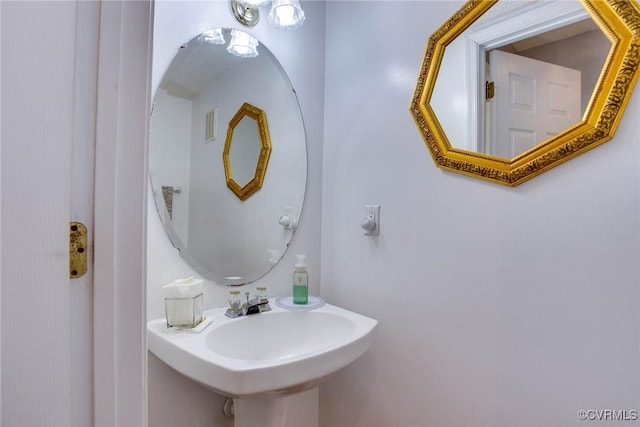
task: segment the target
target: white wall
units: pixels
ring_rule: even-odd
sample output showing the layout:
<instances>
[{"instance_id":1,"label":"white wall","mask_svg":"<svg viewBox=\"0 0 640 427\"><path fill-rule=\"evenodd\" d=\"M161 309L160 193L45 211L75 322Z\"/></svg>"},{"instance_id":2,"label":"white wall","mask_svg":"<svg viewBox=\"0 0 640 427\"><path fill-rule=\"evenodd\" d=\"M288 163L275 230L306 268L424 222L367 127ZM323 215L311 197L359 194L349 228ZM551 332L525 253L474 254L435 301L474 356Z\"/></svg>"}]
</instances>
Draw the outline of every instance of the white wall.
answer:
<instances>
[{"instance_id":1,"label":"white wall","mask_svg":"<svg viewBox=\"0 0 640 427\"><path fill-rule=\"evenodd\" d=\"M509 188L436 169L408 111L427 38L462 2L331 2L327 2L325 125L323 169L322 294L328 301L379 320L377 343L368 353L321 388L321 418L323 426L557 426L582 425L575 413L580 409L637 409L640 400L639 293L640 266L639 130L640 90L634 94L613 140L517 187ZM381 204L381 236L365 237L358 225L365 204Z\"/></svg>"},{"instance_id":2,"label":"white wall","mask_svg":"<svg viewBox=\"0 0 640 427\"><path fill-rule=\"evenodd\" d=\"M181 191L173 194L172 201L172 212L171 221L175 231L185 245L189 244L188 234L189 226L190 165L191 141L192 101L190 100L170 95L164 89L160 89L155 98L155 104L150 127L150 146L154 148L149 150L149 174L161 198L162 186L180 187Z\"/></svg>"},{"instance_id":3,"label":"white wall","mask_svg":"<svg viewBox=\"0 0 640 427\"><path fill-rule=\"evenodd\" d=\"M308 16L303 26L293 31L277 30L268 21L264 12L257 28L244 30L255 36L271 50L280 62L297 92L305 124L308 157L307 188L301 221L292 244L282 260L270 273L256 283L267 286L271 295L283 295L291 292L291 277L296 253L308 253L308 266L310 274L310 293L320 294L320 216L323 130L324 80L324 3L315 1L301 3ZM179 381L172 369L151 355L148 368L149 384L149 425L176 426L175 420L186 426L210 425L223 426L226 420L220 416L223 398L188 380ZM155 3L154 54L152 91L157 88L162 76L180 45L206 29L221 27L240 28L230 15L227 1L160 1ZM163 317L161 285L177 278L190 274L190 270L172 248L163 230L150 197L148 229L148 319ZM205 288L205 308L225 305L228 288L208 284ZM195 400L202 405L192 405ZM251 290L256 285L247 285Z\"/></svg>"}]
</instances>

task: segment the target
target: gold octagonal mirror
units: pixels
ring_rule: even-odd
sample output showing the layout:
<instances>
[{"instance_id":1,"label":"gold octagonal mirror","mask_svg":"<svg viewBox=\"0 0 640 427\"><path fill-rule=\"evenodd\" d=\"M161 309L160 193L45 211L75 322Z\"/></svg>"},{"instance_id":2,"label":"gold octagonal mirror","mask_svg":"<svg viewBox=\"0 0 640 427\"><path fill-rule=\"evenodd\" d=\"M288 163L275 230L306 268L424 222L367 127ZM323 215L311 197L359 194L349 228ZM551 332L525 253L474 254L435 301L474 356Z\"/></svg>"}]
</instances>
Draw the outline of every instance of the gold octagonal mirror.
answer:
<instances>
[{"instance_id":1,"label":"gold octagonal mirror","mask_svg":"<svg viewBox=\"0 0 640 427\"><path fill-rule=\"evenodd\" d=\"M227 186L240 200L244 201L262 187L271 151L271 146L266 116L264 111L248 103L244 103L234 116L229 123L223 154L223 162Z\"/></svg>"},{"instance_id":2,"label":"gold octagonal mirror","mask_svg":"<svg viewBox=\"0 0 640 427\"><path fill-rule=\"evenodd\" d=\"M436 165L444 169L511 186L517 185L612 138L637 79L640 60L640 6L633 0L565 0L527 1L469 0L429 38L410 110Z\"/></svg>"}]
</instances>

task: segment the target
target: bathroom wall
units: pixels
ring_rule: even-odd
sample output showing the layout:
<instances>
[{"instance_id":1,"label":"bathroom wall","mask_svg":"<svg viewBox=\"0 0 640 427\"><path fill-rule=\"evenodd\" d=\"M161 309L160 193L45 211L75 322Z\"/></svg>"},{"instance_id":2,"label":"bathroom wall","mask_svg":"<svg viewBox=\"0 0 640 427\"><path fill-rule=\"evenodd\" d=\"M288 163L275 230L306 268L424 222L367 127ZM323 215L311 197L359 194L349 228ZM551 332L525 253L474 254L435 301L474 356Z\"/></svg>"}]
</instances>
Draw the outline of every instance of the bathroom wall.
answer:
<instances>
[{"instance_id":1,"label":"bathroom wall","mask_svg":"<svg viewBox=\"0 0 640 427\"><path fill-rule=\"evenodd\" d=\"M428 36L463 3L450 1L327 2L325 117L322 214L322 295L329 301L379 320L378 341L368 353L321 387L321 425L334 427L499 426L559 426L586 425L575 415L579 409L640 409L640 353L639 349L640 271L639 124L640 90L636 89L614 139L513 189L436 169L408 110ZM379 237L364 236L359 224L365 204L381 204L381 232Z\"/></svg>"},{"instance_id":2,"label":"bathroom wall","mask_svg":"<svg viewBox=\"0 0 640 427\"><path fill-rule=\"evenodd\" d=\"M301 220L293 242L280 263L268 274L257 282L267 286L271 295L283 295L291 292L291 276L296 253L307 253L310 278L310 293L320 294L321 273L320 268L320 217L324 99L324 2L301 2L307 16L303 26L292 31L275 29L266 18L269 9L263 10L261 22L254 28L245 30L259 39L275 55L286 72L297 94L305 124L308 158L307 187ZM154 426L213 426L222 427L232 425L222 414L223 397L211 392L178 374L150 353L148 368L149 402L149 425ZM205 30L218 27L241 28L231 16L226 1L175 1L157 0L155 4L153 72L152 93L156 90L165 71L180 45ZM164 317L161 286L176 278L194 274L172 247L165 234L150 196L148 226L148 273L147 306L149 319ZM205 288L205 308L217 307L226 304L227 287L209 284ZM256 288L253 283L248 289Z\"/></svg>"},{"instance_id":3,"label":"bathroom wall","mask_svg":"<svg viewBox=\"0 0 640 427\"><path fill-rule=\"evenodd\" d=\"M160 89L156 95L150 134L150 143L155 149L149 151L149 174L157 189L166 186L181 188L179 192L173 192L171 200L171 221L177 234L185 245L189 243L188 239L189 221L190 170L192 106L193 101L168 94L165 89Z\"/></svg>"}]
</instances>

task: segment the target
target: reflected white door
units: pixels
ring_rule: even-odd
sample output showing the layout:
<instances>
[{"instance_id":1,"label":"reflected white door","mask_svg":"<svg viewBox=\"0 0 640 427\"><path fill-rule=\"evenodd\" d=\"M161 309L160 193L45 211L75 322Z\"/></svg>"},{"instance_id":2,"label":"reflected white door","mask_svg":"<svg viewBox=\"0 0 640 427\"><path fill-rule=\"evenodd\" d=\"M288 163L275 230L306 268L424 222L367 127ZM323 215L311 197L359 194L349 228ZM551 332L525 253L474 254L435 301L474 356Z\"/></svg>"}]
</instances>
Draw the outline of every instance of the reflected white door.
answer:
<instances>
[{"instance_id":1,"label":"reflected white door","mask_svg":"<svg viewBox=\"0 0 640 427\"><path fill-rule=\"evenodd\" d=\"M513 158L574 124L580 120L582 115L580 94L581 71L496 50L490 53L490 75L495 84L495 96L490 102L491 127L490 132L490 153L499 157Z\"/></svg>"}]
</instances>

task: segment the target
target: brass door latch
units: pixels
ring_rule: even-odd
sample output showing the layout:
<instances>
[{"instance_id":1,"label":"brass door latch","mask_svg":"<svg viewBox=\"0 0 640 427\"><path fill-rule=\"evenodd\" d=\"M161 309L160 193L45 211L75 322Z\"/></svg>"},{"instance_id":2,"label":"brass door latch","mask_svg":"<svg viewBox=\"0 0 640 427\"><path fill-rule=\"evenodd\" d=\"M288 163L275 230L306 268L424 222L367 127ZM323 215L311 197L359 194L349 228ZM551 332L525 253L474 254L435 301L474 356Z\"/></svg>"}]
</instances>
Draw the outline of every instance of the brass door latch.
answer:
<instances>
[{"instance_id":1,"label":"brass door latch","mask_svg":"<svg viewBox=\"0 0 640 427\"><path fill-rule=\"evenodd\" d=\"M492 81L487 81L485 87L485 99L488 100L492 99L495 95L495 83Z\"/></svg>"},{"instance_id":2,"label":"brass door latch","mask_svg":"<svg viewBox=\"0 0 640 427\"><path fill-rule=\"evenodd\" d=\"M70 268L69 273L71 279L80 278L87 272L87 228L82 223L76 222L70 222L70 243L69 250Z\"/></svg>"}]
</instances>

